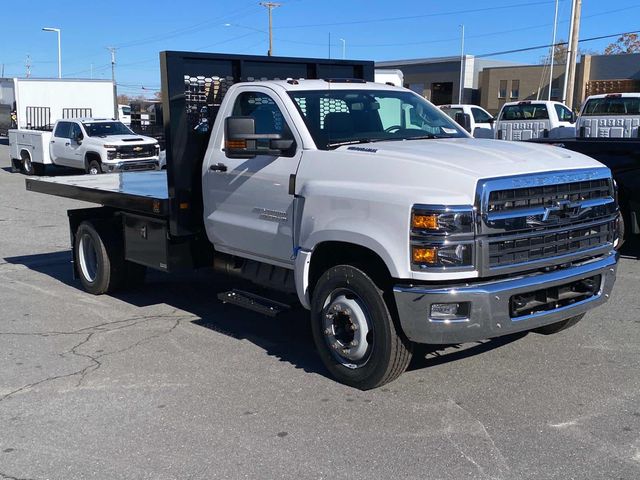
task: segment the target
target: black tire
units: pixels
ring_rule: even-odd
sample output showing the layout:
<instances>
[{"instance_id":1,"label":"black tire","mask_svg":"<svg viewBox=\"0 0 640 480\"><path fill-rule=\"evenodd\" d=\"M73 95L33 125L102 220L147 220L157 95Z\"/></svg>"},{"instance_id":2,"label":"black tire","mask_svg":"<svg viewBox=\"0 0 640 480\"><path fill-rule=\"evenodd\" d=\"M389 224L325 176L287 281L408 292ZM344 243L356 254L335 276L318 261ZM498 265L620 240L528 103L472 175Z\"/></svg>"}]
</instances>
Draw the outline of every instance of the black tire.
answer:
<instances>
[{"instance_id":1,"label":"black tire","mask_svg":"<svg viewBox=\"0 0 640 480\"><path fill-rule=\"evenodd\" d=\"M21 170L23 174L28 175L34 175L35 171L34 170L34 165L31 160L30 154L27 152L23 151L22 153L21 151Z\"/></svg>"},{"instance_id":2,"label":"black tire","mask_svg":"<svg viewBox=\"0 0 640 480\"><path fill-rule=\"evenodd\" d=\"M550 335L558 333L571 327L575 325L583 318L585 314L583 314L558 322L537 328L532 330L533 332L544 335Z\"/></svg>"},{"instance_id":3,"label":"black tire","mask_svg":"<svg viewBox=\"0 0 640 480\"><path fill-rule=\"evenodd\" d=\"M102 166L101 168L101 164L98 160L92 159L94 160L89 160L86 173L94 175L103 173Z\"/></svg>"},{"instance_id":4,"label":"black tire","mask_svg":"<svg viewBox=\"0 0 640 480\"><path fill-rule=\"evenodd\" d=\"M109 229L105 228L101 225L96 225L89 221L84 221L79 226L76 232L74 247L77 273L85 290L92 294L97 295L113 292L121 286L125 277L125 264L121 246L116 236L109 233Z\"/></svg>"},{"instance_id":5,"label":"black tire","mask_svg":"<svg viewBox=\"0 0 640 480\"><path fill-rule=\"evenodd\" d=\"M312 332L317 350L324 364L334 378L344 384L363 390L375 388L392 381L405 371L412 357L412 344L396 327L392 314L384 298L384 293L364 271L349 265L340 265L331 268L322 275L314 288L311 309ZM345 335L350 329L354 331L352 317L358 317L348 308L337 311L348 320L341 319L342 328L335 326L336 320L327 320L336 307L338 299L345 299L358 307L361 319L366 319L366 353L358 360L344 358L339 351L345 352L350 351L351 340L347 338L338 339L338 329ZM334 326L326 328L326 322L334 322ZM359 333L365 332L360 328Z\"/></svg>"}]
</instances>

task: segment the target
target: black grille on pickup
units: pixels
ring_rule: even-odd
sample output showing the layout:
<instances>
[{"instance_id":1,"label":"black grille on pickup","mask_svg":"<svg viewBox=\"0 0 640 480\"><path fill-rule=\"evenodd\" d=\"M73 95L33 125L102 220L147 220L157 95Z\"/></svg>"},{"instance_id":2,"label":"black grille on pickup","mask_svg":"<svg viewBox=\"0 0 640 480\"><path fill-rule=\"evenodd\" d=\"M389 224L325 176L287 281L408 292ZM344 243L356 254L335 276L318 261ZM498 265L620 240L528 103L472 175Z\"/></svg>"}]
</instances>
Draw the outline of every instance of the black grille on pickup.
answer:
<instances>
[{"instance_id":1,"label":"black grille on pickup","mask_svg":"<svg viewBox=\"0 0 640 480\"><path fill-rule=\"evenodd\" d=\"M156 153L156 148L154 144L149 145L121 146L117 147L116 156L117 159L127 159L146 158L154 156Z\"/></svg>"},{"instance_id":2,"label":"black grille on pickup","mask_svg":"<svg viewBox=\"0 0 640 480\"><path fill-rule=\"evenodd\" d=\"M539 231L516 238L496 240L489 243L489 267L498 267L535 261L578 252L603 246L614 241L615 227L615 220L591 226L581 226L551 231Z\"/></svg>"},{"instance_id":3,"label":"black grille on pickup","mask_svg":"<svg viewBox=\"0 0 640 480\"><path fill-rule=\"evenodd\" d=\"M614 195L609 179L596 179L569 183L509 189L494 191L490 193L487 211L491 213L531 208L552 206L556 202L566 200L573 202L602 198Z\"/></svg>"}]
</instances>

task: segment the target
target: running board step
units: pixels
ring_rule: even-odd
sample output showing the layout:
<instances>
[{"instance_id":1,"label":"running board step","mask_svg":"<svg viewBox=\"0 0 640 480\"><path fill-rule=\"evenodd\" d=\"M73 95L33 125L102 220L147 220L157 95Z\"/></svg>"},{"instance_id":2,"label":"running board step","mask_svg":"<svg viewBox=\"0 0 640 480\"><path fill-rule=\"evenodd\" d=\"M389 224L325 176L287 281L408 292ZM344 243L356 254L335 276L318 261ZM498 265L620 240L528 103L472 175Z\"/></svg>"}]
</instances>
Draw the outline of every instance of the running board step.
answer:
<instances>
[{"instance_id":1,"label":"running board step","mask_svg":"<svg viewBox=\"0 0 640 480\"><path fill-rule=\"evenodd\" d=\"M231 304L272 317L274 317L283 312L290 310L290 306L286 304L269 299L249 292L234 289L230 291L219 293L217 296L220 301Z\"/></svg>"}]
</instances>

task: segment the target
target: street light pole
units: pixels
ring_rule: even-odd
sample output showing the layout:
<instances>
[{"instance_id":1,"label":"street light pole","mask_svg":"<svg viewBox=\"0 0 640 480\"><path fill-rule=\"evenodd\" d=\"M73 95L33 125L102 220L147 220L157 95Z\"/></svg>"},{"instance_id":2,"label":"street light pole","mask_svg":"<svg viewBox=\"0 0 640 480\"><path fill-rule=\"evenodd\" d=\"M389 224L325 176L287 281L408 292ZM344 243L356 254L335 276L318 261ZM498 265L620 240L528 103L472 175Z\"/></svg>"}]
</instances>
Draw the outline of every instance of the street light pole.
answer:
<instances>
[{"instance_id":1,"label":"street light pole","mask_svg":"<svg viewBox=\"0 0 640 480\"><path fill-rule=\"evenodd\" d=\"M461 105L463 102L464 80L464 69L465 65L464 48L465 32L465 28L464 24L460 25L461 29L461 44L460 67L460 80L458 101Z\"/></svg>"},{"instance_id":2,"label":"street light pole","mask_svg":"<svg viewBox=\"0 0 640 480\"><path fill-rule=\"evenodd\" d=\"M555 0L555 11L553 29L553 33L551 49L550 54L550 66L549 81L548 100L551 101L552 95L553 72L554 68L555 53L557 30L558 8L559 4L559 0Z\"/></svg>"},{"instance_id":3,"label":"street light pole","mask_svg":"<svg viewBox=\"0 0 640 480\"><path fill-rule=\"evenodd\" d=\"M58 50L58 78L62 78L61 69L61 30L58 28L45 27L41 29L44 31L53 32L57 32Z\"/></svg>"},{"instance_id":4,"label":"street light pole","mask_svg":"<svg viewBox=\"0 0 640 480\"><path fill-rule=\"evenodd\" d=\"M342 42L342 59L345 59L346 57L346 40L341 38L340 37L340 41Z\"/></svg>"},{"instance_id":5,"label":"street light pole","mask_svg":"<svg viewBox=\"0 0 640 480\"><path fill-rule=\"evenodd\" d=\"M116 48L114 47L107 47L111 54L112 79L113 88L114 106L114 119L119 119L119 112L117 96L117 90L115 74L115 68L116 60L115 56Z\"/></svg>"}]
</instances>

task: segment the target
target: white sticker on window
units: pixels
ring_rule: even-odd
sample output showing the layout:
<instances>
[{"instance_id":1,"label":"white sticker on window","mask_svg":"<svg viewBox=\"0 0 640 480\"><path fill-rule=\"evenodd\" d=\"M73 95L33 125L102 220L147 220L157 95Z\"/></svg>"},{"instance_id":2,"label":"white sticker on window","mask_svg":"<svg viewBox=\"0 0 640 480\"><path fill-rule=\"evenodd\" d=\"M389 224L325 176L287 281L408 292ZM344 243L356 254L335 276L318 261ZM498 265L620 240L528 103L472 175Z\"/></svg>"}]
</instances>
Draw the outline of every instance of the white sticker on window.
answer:
<instances>
[{"instance_id":1,"label":"white sticker on window","mask_svg":"<svg viewBox=\"0 0 640 480\"><path fill-rule=\"evenodd\" d=\"M442 131L447 134L453 134L457 133L457 130L455 129L444 127L442 127Z\"/></svg>"}]
</instances>

